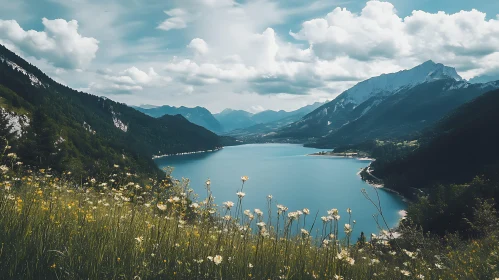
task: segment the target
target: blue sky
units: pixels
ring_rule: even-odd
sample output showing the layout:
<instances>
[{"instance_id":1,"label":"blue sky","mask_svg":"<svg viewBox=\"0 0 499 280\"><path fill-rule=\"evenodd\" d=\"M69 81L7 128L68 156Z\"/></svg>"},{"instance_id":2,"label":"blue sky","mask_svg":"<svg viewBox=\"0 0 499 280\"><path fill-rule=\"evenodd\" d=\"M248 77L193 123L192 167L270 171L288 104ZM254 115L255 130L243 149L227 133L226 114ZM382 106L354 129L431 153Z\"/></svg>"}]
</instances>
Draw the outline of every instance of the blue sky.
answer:
<instances>
[{"instance_id":1,"label":"blue sky","mask_svg":"<svg viewBox=\"0 0 499 280\"><path fill-rule=\"evenodd\" d=\"M413 67L429 59L455 67L462 76L468 79L478 76L499 76L499 1L430 0L352 1L308 0L252 0L244 1L222 0L107 0L28 0L22 1L0 0L0 42L30 61L58 81L74 88L134 105L142 104L204 106L216 113L228 107L253 111L268 109L294 109L318 101L330 100L357 82L373 76Z\"/></svg>"}]
</instances>

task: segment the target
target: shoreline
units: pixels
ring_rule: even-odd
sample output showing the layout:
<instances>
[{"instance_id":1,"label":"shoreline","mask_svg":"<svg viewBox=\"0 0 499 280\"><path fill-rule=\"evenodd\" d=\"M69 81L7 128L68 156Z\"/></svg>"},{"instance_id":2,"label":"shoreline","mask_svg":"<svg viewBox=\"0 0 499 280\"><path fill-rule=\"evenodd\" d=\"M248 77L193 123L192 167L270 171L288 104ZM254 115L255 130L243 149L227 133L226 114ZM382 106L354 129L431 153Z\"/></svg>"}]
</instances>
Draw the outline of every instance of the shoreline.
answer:
<instances>
[{"instance_id":1,"label":"shoreline","mask_svg":"<svg viewBox=\"0 0 499 280\"><path fill-rule=\"evenodd\" d=\"M177 156L186 155L203 153L214 152L218 151L224 148L225 147L218 147L218 148L206 150L197 151L187 152L178 153L172 154L154 155L152 157L153 160L171 156Z\"/></svg>"},{"instance_id":2,"label":"shoreline","mask_svg":"<svg viewBox=\"0 0 499 280\"><path fill-rule=\"evenodd\" d=\"M357 174L361 179L362 180L374 188L383 190L392 193L396 195L405 203L409 203L409 200L404 196L397 191L394 190L389 188L385 187L381 179L378 178L370 172L370 164L366 167L361 169ZM402 234L397 230L400 225L401 222L406 219L407 214L407 210L406 209L402 209L397 212L398 213L400 217L396 224L388 230L392 231L391 232L394 238L399 238ZM361 173L365 171L369 177L373 178L378 181L378 183L368 180L366 180L363 178Z\"/></svg>"},{"instance_id":3,"label":"shoreline","mask_svg":"<svg viewBox=\"0 0 499 280\"><path fill-rule=\"evenodd\" d=\"M366 156L354 155L355 154L333 153L323 153L325 154L319 153L314 153L312 154L307 154L307 156L324 157L346 158L359 159L357 160L366 161L372 161L376 160L374 158L370 158Z\"/></svg>"},{"instance_id":4,"label":"shoreline","mask_svg":"<svg viewBox=\"0 0 499 280\"><path fill-rule=\"evenodd\" d=\"M357 174L362 180L371 186L376 188L385 190L385 191L393 193L400 197L403 202L408 203L409 203L409 200L399 192L395 190L385 187L381 179L372 174L370 170L371 164L368 165L368 166L360 170ZM374 179L375 180L364 179L361 173L364 172L370 177ZM373 182L374 180L379 182Z\"/></svg>"}]
</instances>

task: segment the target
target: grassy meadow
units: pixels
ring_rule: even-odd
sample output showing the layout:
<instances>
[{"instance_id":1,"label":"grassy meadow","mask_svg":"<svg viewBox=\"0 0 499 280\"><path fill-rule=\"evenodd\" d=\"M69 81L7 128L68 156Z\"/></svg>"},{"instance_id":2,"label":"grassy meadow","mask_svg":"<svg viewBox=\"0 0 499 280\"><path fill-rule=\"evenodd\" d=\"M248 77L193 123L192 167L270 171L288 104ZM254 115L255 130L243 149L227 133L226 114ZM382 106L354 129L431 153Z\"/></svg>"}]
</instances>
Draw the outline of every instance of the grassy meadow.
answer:
<instances>
[{"instance_id":1,"label":"grassy meadow","mask_svg":"<svg viewBox=\"0 0 499 280\"><path fill-rule=\"evenodd\" d=\"M441 239L422 232L408 222L396 230L403 236L396 239L386 227L379 235L360 236L355 230L355 209L332 209L317 216L306 209L289 209L283 205L276 205L272 196L267 197L268 209L244 209L245 192L251 192L251 187L245 187L248 177L234 178L234 182L241 184L233 202L215 202L210 190L217 187L206 181L206 193L196 194L189 188L188 180L175 180L168 169L163 180L140 180L121 166L114 166L115 172L101 176L97 179L90 178L84 183L69 172L60 175L52 174L50 170L29 170L12 154L6 154L0 167L0 279L498 279L499 246L496 227L491 227L485 237L463 241L453 234ZM484 214L497 223L497 214L484 202L482 209L476 209L477 215ZM379 210L376 217L383 229L381 205L375 198L367 198L366 203L373 203L373 211ZM305 219L315 220L314 228L302 228Z\"/></svg>"}]
</instances>

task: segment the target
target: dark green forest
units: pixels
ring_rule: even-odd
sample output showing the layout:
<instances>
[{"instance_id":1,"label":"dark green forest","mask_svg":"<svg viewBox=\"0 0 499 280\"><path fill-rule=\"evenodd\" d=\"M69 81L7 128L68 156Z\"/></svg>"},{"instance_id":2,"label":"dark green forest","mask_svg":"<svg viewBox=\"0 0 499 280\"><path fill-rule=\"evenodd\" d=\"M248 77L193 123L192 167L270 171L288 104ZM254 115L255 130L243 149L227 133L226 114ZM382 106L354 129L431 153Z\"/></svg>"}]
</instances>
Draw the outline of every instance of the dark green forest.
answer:
<instances>
[{"instance_id":1,"label":"dark green forest","mask_svg":"<svg viewBox=\"0 0 499 280\"><path fill-rule=\"evenodd\" d=\"M459 232L466 237L475 236L477 233L473 226L473 209L485 201L498 209L496 202L499 198L499 91L495 90L487 93L460 107L417 136L418 142L393 142L371 141L361 144L342 147L337 150L363 150L377 159L371 165L372 174L383 180L385 187L399 192L413 201L408 210L408 218L426 230L443 235L448 232ZM405 145L401 143L417 143L417 145Z\"/></svg>"}]
</instances>

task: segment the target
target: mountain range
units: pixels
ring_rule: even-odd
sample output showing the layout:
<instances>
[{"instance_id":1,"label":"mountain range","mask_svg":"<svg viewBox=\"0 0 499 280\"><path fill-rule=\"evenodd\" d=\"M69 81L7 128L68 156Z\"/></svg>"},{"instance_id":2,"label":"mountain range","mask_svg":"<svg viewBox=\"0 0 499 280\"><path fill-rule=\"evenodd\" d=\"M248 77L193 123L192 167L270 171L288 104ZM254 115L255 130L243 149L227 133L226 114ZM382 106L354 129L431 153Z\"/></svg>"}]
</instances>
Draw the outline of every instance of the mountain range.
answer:
<instances>
[{"instance_id":1,"label":"mountain range","mask_svg":"<svg viewBox=\"0 0 499 280\"><path fill-rule=\"evenodd\" d=\"M292 124L282 127L274 132L263 137L274 141L288 141L293 140L308 143L307 145L315 147L330 148L343 144L361 142L369 139L398 137L414 133L432 124L457 107L488 91L498 88L499 83L495 82L483 84L471 84L463 80L457 73L455 69L432 61L428 61L411 69L390 74L386 74L366 80L345 91L332 101L323 105Z\"/></svg>"},{"instance_id":2,"label":"mountain range","mask_svg":"<svg viewBox=\"0 0 499 280\"><path fill-rule=\"evenodd\" d=\"M244 129L248 128L252 132L254 126L259 126L276 128L293 122L298 120L305 115L324 104L318 102L302 107L294 111L290 111L278 110L280 111L266 110L255 114L242 110L226 109L219 113L213 114L204 107L199 107L190 108L182 106L176 107L166 105L162 106L147 105L131 106L139 111L156 118L166 115L181 115L193 123L204 127L209 130L218 134L227 134L232 135L231 131L236 131L235 134L245 133Z\"/></svg>"},{"instance_id":3,"label":"mountain range","mask_svg":"<svg viewBox=\"0 0 499 280\"><path fill-rule=\"evenodd\" d=\"M215 133L219 134L224 131L221 125L218 120L214 118L212 114L206 108L197 106L193 108L183 107L185 106L177 107L169 106L167 105L156 107L144 105L145 106L131 106L134 108L150 116L157 118L161 117L165 115L181 115L191 122L198 125L203 127Z\"/></svg>"},{"instance_id":4,"label":"mountain range","mask_svg":"<svg viewBox=\"0 0 499 280\"><path fill-rule=\"evenodd\" d=\"M93 176L106 173L116 164L127 168L131 171L147 175L162 174L151 159L155 155L188 152L216 149L227 143L230 139L220 137L206 129L190 122L180 115L166 115L159 118L153 118L123 104L108 99L77 91L56 82L35 67L0 44L0 102L2 123L8 127L8 135L3 135L25 164L42 168L51 168L61 171L69 171L86 176Z\"/></svg>"},{"instance_id":5,"label":"mountain range","mask_svg":"<svg viewBox=\"0 0 499 280\"><path fill-rule=\"evenodd\" d=\"M226 109L220 113L214 115L224 128L228 135L236 135L245 134L246 129L250 132L259 127L265 127L267 126L274 129L283 125L291 123L298 120L305 115L311 112L322 105L324 104L316 101L316 103L302 107L293 111L289 111L279 110L281 111L266 110L255 114L241 110ZM267 132L269 131L265 130L263 131Z\"/></svg>"}]
</instances>

